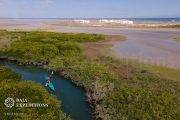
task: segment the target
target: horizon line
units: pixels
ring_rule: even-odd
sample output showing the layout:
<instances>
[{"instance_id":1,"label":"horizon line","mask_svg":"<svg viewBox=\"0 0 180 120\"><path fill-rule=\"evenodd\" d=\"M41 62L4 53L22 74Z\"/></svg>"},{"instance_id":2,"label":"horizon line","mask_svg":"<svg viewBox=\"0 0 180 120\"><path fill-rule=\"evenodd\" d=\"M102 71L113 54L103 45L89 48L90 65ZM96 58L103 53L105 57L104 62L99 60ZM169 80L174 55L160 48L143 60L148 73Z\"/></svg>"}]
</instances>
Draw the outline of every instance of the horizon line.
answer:
<instances>
[{"instance_id":1,"label":"horizon line","mask_svg":"<svg viewBox=\"0 0 180 120\"><path fill-rule=\"evenodd\" d=\"M180 17L71 17L73 18L67 17L62 17L64 18L58 17L44 17L40 18L36 17L16 17L18 18L14 17L0 17L0 19L180 19Z\"/></svg>"}]
</instances>

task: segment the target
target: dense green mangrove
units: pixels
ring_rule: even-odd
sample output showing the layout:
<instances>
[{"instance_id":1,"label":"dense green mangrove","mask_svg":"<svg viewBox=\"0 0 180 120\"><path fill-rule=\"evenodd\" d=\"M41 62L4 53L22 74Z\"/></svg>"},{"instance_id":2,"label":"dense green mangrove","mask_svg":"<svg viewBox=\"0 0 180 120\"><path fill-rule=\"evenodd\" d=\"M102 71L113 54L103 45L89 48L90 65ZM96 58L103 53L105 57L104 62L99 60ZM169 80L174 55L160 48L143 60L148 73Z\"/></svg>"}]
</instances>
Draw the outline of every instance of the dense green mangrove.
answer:
<instances>
[{"instance_id":1,"label":"dense green mangrove","mask_svg":"<svg viewBox=\"0 0 180 120\"><path fill-rule=\"evenodd\" d=\"M0 119L3 120L15 119L30 120L36 119L43 120L49 119L54 120L62 119L63 120L70 120L70 118L65 115L60 109L60 101L59 101L55 98L51 96L50 95L46 89L42 86L36 83L28 81L23 81L19 75L6 68L2 66L0 66L0 101L3 101L3 102L0 103ZM10 109L4 106L4 101L4 100L8 98L10 96L14 98L21 99L23 99L22 98L27 100L32 103L44 103L48 105L48 107L39 107L38 109L33 107L28 108L26 107L13 107Z\"/></svg>"},{"instance_id":2,"label":"dense green mangrove","mask_svg":"<svg viewBox=\"0 0 180 120\"><path fill-rule=\"evenodd\" d=\"M85 88L87 92L87 97L92 106L94 107L96 119L111 120L130 120L135 119L139 120L150 119L163 119L161 120L179 119L179 109L180 105L179 100L180 85L178 81L169 80L164 78L161 76L152 73L142 68L138 68L121 60L115 60L110 57L106 57L102 56L95 59L90 60L85 57L83 43L88 42L95 42L100 41L105 39L105 35L87 34L57 33L47 32L41 32L37 31L31 32L18 32L0 31L0 39L9 39L10 43L9 43L2 47L0 53L1 57L12 57L17 60L21 63L41 63L47 67L53 69L57 71L63 76L70 79L76 84ZM40 92L36 94L44 93L40 91ZM27 85L22 87L29 86L27 82Z\"/></svg>"}]
</instances>

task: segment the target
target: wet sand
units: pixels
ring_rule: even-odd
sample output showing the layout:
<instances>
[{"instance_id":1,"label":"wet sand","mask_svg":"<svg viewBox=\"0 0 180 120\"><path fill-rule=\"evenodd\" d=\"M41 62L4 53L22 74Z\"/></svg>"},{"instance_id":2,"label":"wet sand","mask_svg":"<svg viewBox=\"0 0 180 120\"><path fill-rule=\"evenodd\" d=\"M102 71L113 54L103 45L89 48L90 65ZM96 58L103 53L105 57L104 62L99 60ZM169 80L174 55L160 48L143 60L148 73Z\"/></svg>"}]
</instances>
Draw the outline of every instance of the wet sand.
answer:
<instances>
[{"instance_id":1,"label":"wet sand","mask_svg":"<svg viewBox=\"0 0 180 120\"><path fill-rule=\"evenodd\" d=\"M180 43L177 42L173 40L172 36L180 35L180 31L162 31L158 30L160 31L131 31L124 33L127 37L128 35L128 41L116 44L113 48L113 49L117 54L118 56L136 59L139 60L150 63L157 64L174 68L180 69Z\"/></svg>"},{"instance_id":2,"label":"wet sand","mask_svg":"<svg viewBox=\"0 0 180 120\"><path fill-rule=\"evenodd\" d=\"M50 31L61 32L86 33L98 33L110 35L124 35L128 38L126 39L128 40L117 43L111 48L112 50L116 55L118 57L123 58L121 57L136 59L146 62L163 65L164 66L168 66L173 68L180 69L180 43L176 41L172 40L172 36L179 36L180 34L180 30L178 29L164 28L165 29L159 28L153 28L149 29L145 28L113 28L91 27L79 27L63 26L55 24L56 25L50 24L46 24L46 21L42 22L32 21L28 23L26 22L21 22L3 21L5 22L0 21L0 29L5 29L12 30L16 29L21 30L41 30Z\"/></svg>"}]
</instances>

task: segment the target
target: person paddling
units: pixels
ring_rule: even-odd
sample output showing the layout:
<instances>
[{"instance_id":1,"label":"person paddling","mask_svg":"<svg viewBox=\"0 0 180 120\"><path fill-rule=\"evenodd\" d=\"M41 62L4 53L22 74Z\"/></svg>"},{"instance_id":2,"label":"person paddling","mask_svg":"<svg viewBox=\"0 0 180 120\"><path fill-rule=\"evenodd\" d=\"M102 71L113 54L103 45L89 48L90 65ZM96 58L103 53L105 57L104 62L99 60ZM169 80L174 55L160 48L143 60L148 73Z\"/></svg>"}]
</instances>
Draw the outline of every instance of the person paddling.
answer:
<instances>
[{"instance_id":1,"label":"person paddling","mask_svg":"<svg viewBox=\"0 0 180 120\"><path fill-rule=\"evenodd\" d=\"M47 87L50 82L50 77L47 77L47 81L45 85Z\"/></svg>"},{"instance_id":2,"label":"person paddling","mask_svg":"<svg viewBox=\"0 0 180 120\"><path fill-rule=\"evenodd\" d=\"M51 82L52 77L54 73L53 70L50 75L47 79L47 81L45 85L47 87L48 86L51 90L55 91L55 89L52 83Z\"/></svg>"}]
</instances>

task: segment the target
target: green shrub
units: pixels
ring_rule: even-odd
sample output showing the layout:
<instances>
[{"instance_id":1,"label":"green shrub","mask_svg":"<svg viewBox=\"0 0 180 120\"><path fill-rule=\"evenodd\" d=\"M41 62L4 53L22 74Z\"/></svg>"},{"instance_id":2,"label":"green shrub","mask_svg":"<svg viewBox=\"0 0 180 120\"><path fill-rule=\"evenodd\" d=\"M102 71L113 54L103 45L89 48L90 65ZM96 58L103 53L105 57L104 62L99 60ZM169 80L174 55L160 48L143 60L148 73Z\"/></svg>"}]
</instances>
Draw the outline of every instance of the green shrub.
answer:
<instances>
[{"instance_id":1,"label":"green shrub","mask_svg":"<svg viewBox=\"0 0 180 120\"><path fill-rule=\"evenodd\" d=\"M128 64L122 60L115 60L109 57L101 57L94 60L87 60L83 55L83 51L81 42L92 42L101 40L105 39L103 35L87 34L58 33L46 32L11 32L3 31L0 35L5 35L9 36L13 39L15 39L10 46L0 51L0 55L6 55L15 57L24 61L30 60L33 61L49 61L48 67L58 70L64 76L71 79L75 83L91 90L91 96L96 104L96 117L106 120L110 119L111 120L133 120L131 119L142 120L146 119L153 120L164 120L179 119L179 100L180 86L179 82L177 82L170 80L164 79L164 77L154 74L142 68L144 67L137 68L130 64ZM39 92L35 92L36 94L40 94ZM10 77L9 79L14 79ZM6 84L2 82L4 85Z\"/></svg>"},{"instance_id":2,"label":"green shrub","mask_svg":"<svg viewBox=\"0 0 180 120\"><path fill-rule=\"evenodd\" d=\"M8 69L4 68L5 67L0 67L0 97L0 119L4 120L11 119L24 119L34 120L32 119L44 120L48 119L55 120L61 120L59 119L65 120L69 120L70 118L65 115L60 109L60 102L56 99L54 97L50 96L47 90L42 86L38 84L33 82L23 81L20 78L20 76L14 73ZM24 107L20 108L14 107L10 108L6 108L4 104L4 100L9 97L14 98L14 99L19 98L23 99L22 98L26 99L31 103L43 103L48 104L48 107L36 108L26 108ZM17 115L5 115L9 113L12 113Z\"/></svg>"}]
</instances>

